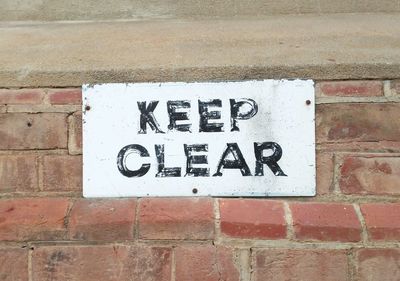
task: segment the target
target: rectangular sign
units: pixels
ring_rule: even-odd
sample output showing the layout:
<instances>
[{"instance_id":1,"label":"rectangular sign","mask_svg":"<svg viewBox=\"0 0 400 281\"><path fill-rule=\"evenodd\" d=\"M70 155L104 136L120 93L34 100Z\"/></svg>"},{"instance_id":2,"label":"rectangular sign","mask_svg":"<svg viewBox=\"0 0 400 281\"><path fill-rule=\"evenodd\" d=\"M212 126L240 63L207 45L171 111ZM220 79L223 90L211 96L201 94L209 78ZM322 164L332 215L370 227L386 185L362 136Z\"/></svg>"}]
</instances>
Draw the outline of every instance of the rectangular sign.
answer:
<instances>
[{"instance_id":1,"label":"rectangular sign","mask_svg":"<svg viewBox=\"0 0 400 281\"><path fill-rule=\"evenodd\" d=\"M175 196L315 196L315 134L314 85L312 80L266 80L260 81L206 83L151 83L83 85L83 193L85 197Z\"/></svg>"}]
</instances>

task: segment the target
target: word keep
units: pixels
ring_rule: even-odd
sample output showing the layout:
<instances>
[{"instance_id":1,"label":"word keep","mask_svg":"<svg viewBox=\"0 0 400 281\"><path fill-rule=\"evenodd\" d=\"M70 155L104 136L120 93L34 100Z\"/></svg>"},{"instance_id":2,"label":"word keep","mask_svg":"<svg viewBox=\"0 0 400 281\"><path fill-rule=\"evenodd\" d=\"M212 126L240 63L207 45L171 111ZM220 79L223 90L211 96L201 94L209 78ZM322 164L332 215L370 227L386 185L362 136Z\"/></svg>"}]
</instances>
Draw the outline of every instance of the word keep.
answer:
<instances>
[{"instance_id":1,"label":"word keep","mask_svg":"<svg viewBox=\"0 0 400 281\"><path fill-rule=\"evenodd\" d=\"M157 172L154 177L174 177L189 176L196 177L223 176L222 169L237 169L241 172L242 176L253 176L241 151L237 143L228 141L217 165L215 172L211 174L209 168L201 168L195 166L201 164L208 164L207 151L208 153L208 144L184 144L182 152L186 157L186 164L184 176L181 167L165 167L165 148L164 144L156 144L154 147L157 163ZM282 158L282 148L277 142L253 142L254 149L255 167L254 176L264 176L264 164L268 167L275 176L287 176L280 167L277 162ZM222 102L219 98L209 100L198 100L199 126L199 132L224 132L224 124L216 122L209 122L221 119L221 111L217 109L222 107ZM178 100L176 101L167 101L167 108L169 119L169 123L167 126L169 132L181 132L192 133L192 123L182 121L189 121L189 116L188 112L191 107L190 101L184 100ZM137 144L128 144L119 151L117 158L117 166L121 174L127 177L140 177L146 175L150 168L151 163L143 163L139 169L135 170L129 170L126 164L126 159L129 154L134 153L140 155L140 157L150 157L148 150L144 146ZM230 132L240 132L237 120L249 120L257 114L258 110L258 105L254 100L247 98L242 98L238 99L229 99L230 117L231 122L230 127ZM159 101L150 101L147 105L147 101L138 101L137 103L140 114L139 119L139 124L140 128L137 134L147 134L147 124L156 133L165 134L165 130L162 129L154 113ZM264 156L266 151L270 151L269 156Z\"/></svg>"}]
</instances>

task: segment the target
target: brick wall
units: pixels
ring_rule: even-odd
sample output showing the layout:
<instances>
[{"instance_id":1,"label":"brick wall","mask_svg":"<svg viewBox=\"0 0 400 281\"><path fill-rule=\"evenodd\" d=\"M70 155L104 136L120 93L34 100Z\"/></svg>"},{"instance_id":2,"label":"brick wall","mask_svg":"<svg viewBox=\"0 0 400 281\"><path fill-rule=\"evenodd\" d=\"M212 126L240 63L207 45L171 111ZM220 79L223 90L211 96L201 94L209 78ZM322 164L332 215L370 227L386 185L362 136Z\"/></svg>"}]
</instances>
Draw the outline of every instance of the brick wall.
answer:
<instances>
[{"instance_id":1,"label":"brick wall","mask_svg":"<svg viewBox=\"0 0 400 281\"><path fill-rule=\"evenodd\" d=\"M317 138L317 196L312 198L237 199L207 198L140 198L89 200L82 198L81 117L80 111L81 95L80 89L0 89L0 280L89 280L119 280L224 281L341 280L356 281L373 280L400 281L400 81L323 81L316 84L317 108L316 122Z\"/></svg>"}]
</instances>

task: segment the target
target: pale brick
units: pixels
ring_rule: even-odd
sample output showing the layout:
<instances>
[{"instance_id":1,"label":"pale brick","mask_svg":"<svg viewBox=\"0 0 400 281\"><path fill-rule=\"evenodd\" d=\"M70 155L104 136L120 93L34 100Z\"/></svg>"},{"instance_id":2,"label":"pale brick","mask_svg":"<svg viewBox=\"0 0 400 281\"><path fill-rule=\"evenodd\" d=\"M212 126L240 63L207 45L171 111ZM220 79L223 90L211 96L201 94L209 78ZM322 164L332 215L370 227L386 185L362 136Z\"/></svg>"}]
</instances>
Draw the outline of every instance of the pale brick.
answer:
<instances>
[{"instance_id":1,"label":"pale brick","mask_svg":"<svg viewBox=\"0 0 400 281\"><path fill-rule=\"evenodd\" d=\"M81 112L77 112L70 116L69 119L69 128L68 145L69 153L74 155L78 154L82 154L82 116Z\"/></svg>"},{"instance_id":2,"label":"pale brick","mask_svg":"<svg viewBox=\"0 0 400 281\"><path fill-rule=\"evenodd\" d=\"M317 143L342 142L366 142L389 141L399 141L400 139L400 112L400 103L376 103L364 104L354 103L352 104L321 104L317 106L316 125L316 135Z\"/></svg>"},{"instance_id":3,"label":"pale brick","mask_svg":"<svg viewBox=\"0 0 400 281\"><path fill-rule=\"evenodd\" d=\"M363 155L353 155L345 156L341 165L339 185L343 193L348 194L387 195L400 195L400 189L399 185L400 181L400 156L365 154Z\"/></svg>"},{"instance_id":4,"label":"pale brick","mask_svg":"<svg viewBox=\"0 0 400 281\"><path fill-rule=\"evenodd\" d=\"M49 155L43 157L43 191L82 191L82 156L58 155Z\"/></svg>"},{"instance_id":5,"label":"pale brick","mask_svg":"<svg viewBox=\"0 0 400 281\"><path fill-rule=\"evenodd\" d=\"M27 113L7 113L5 114L0 114L0 137L2 141L0 143L0 149L44 149L67 148L67 127L66 114L50 113L31 114Z\"/></svg>"},{"instance_id":6,"label":"pale brick","mask_svg":"<svg viewBox=\"0 0 400 281\"><path fill-rule=\"evenodd\" d=\"M285 249L262 249L254 251L253 262L252 268L254 272L254 281L315 281L341 281L347 280L348 272L348 264L345 250L342 250Z\"/></svg>"},{"instance_id":7,"label":"pale brick","mask_svg":"<svg viewBox=\"0 0 400 281\"><path fill-rule=\"evenodd\" d=\"M234 263L234 253L231 248L208 245L190 245L176 248L175 252L176 264L176 281L218 281L222 280L227 281L239 281L239 273Z\"/></svg>"},{"instance_id":8,"label":"pale brick","mask_svg":"<svg viewBox=\"0 0 400 281\"><path fill-rule=\"evenodd\" d=\"M0 155L0 192L25 191L33 191L37 188L38 184L37 167L37 156L33 155L28 155L24 154L22 155Z\"/></svg>"},{"instance_id":9,"label":"pale brick","mask_svg":"<svg viewBox=\"0 0 400 281\"><path fill-rule=\"evenodd\" d=\"M54 280L83 281L97 281L102 280L113 281L132 280L155 281L170 281L171 271L171 249L166 247L162 247L140 246L142 247L112 245L108 246L95 245L93 246L73 246L65 247L61 246L47 247L38 247L33 253L33 262L32 269L33 281L50 281Z\"/></svg>"},{"instance_id":10,"label":"pale brick","mask_svg":"<svg viewBox=\"0 0 400 281\"><path fill-rule=\"evenodd\" d=\"M28 281L28 253L27 249L15 248L9 248L5 249L0 249L0 281Z\"/></svg>"},{"instance_id":11,"label":"pale brick","mask_svg":"<svg viewBox=\"0 0 400 281\"><path fill-rule=\"evenodd\" d=\"M361 281L400 281L400 249L362 249L357 251L356 260L357 264L356 279L354 280Z\"/></svg>"}]
</instances>

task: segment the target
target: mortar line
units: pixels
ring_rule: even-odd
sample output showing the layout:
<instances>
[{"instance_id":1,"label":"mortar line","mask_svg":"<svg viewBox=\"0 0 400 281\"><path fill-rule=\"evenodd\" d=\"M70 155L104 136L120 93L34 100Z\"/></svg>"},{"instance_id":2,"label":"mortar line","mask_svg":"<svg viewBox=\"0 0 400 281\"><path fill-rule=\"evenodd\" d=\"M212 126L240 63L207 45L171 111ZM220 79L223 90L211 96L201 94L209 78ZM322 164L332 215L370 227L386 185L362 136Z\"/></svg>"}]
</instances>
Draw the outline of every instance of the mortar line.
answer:
<instances>
[{"instance_id":1,"label":"mortar line","mask_svg":"<svg viewBox=\"0 0 400 281\"><path fill-rule=\"evenodd\" d=\"M363 104L384 103L396 103L400 102L400 98L395 96L379 96L377 97L317 97L315 101L316 105L327 104L342 104L355 103Z\"/></svg>"},{"instance_id":2,"label":"mortar line","mask_svg":"<svg viewBox=\"0 0 400 281\"><path fill-rule=\"evenodd\" d=\"M220 222L220 216L219 199L217 198L213 198L213 204L214 222L214 241L218 243L219 242L222 240L222 236Z\"/></svg>"},{"instance_id":3,"label":"mortar line","mask_svg":"<svg viewBox=\"0 0 400 281\"><path fill-rule=\"evenodd\" d=\"M72 138L71 133L73 130L73 128L71 128L73 121L72 122L73 116L73 114L68 114L66 118L66 122L67 124L66 128L67 134L67 151L68 155L71 155L71 140Z\"/></svg>"},{"instance_id":4,"label":"mortar line","mask_svg":"<svg viewBox=\"0 0 400 281\"><path fill-rule=\"evenodd\" d=\"M238 250L237 248L238 260L239 271L240 277L239 275L240 281L249 281L251 278L251 272L250 267L251 269L250 253L250 249L248 248L239 248Z\"/></svg>"},{"instance_id":5,"label":"mortar line","mask_svg":"<svg viewBox=\"0 0 400 281\"><path fill-rule=\"evenodd\" d=\"M383 92L384 96L388 98L391 97L395 97L392 95L391 88L391 82L390 80L386 80L384 81L383 82Z\"/></svg>"},{"instance_id":6,"label":"mortar line","mask_svg":"<svg viewBox=\"0 0 400 281\"><path fill-rule=\"evenodd\" d=\"M139 241L139 209L140 209L139 206L141 202L140 198L136 198L137 202L135 208L135 213L134 228L133 239L135 242Z\"/></svg>"},{"instance_id":7,"label":"mortar line","mask_svg":"<svg viewBox=\"0 0 400 281\"><path fill-rule=\"evenodd\" d=\"M40 191L38 192L13 192L0 194L0 200L27 198L81 198L82 195L81 192L70 191L54 192L48 192Z\"/></svg>"},{"instance_id":8,"label":"mortar line","mask_svg":"<svg viewBox=\"0 0 400 281\"><path fill-rule=\"evenodd\" d=\"M49 96L48 91L49 93L49 88L40 88L43 89L44 93L44 94L42 101L43 106L44 105L48 105L50 106L51 104L49 100Z\"/></svg>"},{"instance_id":9,"label":"mortar line","mask_svg":"<svg viewBox=\"0 0 400 281\"><path fill-rule=\"evenodd\" d=\"M32 248L29 244L28 247L28 279L29 281L33 281L33 267L32 262L33 246Z\"/></svg>"},{"instance_id":10,"label":"mortar line","mask_svg":"<svg viewBox=\"0 0 400 281\"><path fill-rule=\"evenodd\" d=\"M400 248L400 242L371 242L365 243L361 242L315 241L300 241L278 240L260 240L238 239L226 239L225 243L216 244L216 246L229 247L239 249L247 248L256 249L324 249L328 250L339 249L378 249ZM212 244L212 240L140 240L136 241L132 240L129 241L125 240L110 241L104 240L89 240L85 241L77 240L57 240L51 241L47 240L37 241L30 241L27 243L31 246L54 246L58 247L62 246L69 247L80 246L78 247L98 245L104 246L111 245L123 245L127 246L134 245L150 246L169 247L175 247L179 245L208 245ZM13 248L21 246L22 241L0 241L0 248Z\"/></svg>"},{"instance_id":11,"label":"mortar line","mask_svg":"<svg viewBox=\"0 0 400 281\"><path fill-rule=\"evenodd\" d=\"M55 155L67 155L69 149L65 148L31 148L29 149L0 149L0 154L5 155L14 155L15 153L24 154L34 153L41 154L41 155L49 153L49 152Z\"/></svg>"},{"instance_id":12,"label":"mortar line","mask_svg":"<svg viewBox=\"0 0 400 281\"><path fill-rule=\"evenodd\" d=\"M335 153L333 153L333 160L332 158L333 164L333 181L332 186L333 184L333 190L332 190L335 195L341 195L341 192L339 183L340 173L341 161L343 160L343 156Z\"/></svg>"},{"instance_id":13,"label":"mortar line","mask_svg":"<svg viewBox=\"0 0 400 281\"><path fill-rule=\"evenodd\" d=\"M38 185L37 187L39 192L43 191L44 187L44 157L43 155L39 155L37 158L37 167L38 181Z\"/></svg>"},{"instance_id":14,"label":"mortar line","mask_svg":"<svg viewBox=\"0 0 400 281\"><path fill-rule=\"evenodd\" d=\"M318 195L314 197L278 197L276 198L271 196L270 200L284 200L288 202L319 203L338 203L347 204L358 203L362 204L367 203L400 203L400 195L371 195L367 197L361 195L331 194L326 195ZM62 197L75 198L82 198L82 191L60 191L22 192L16 192L0 193L0 200L5 199L30 198L58 198ZM266 198L262 197L260 198L252 198L255 200L263 200Z\"/></svg>"},{"instance_id":15,"label":"mortar line","mask_svg":"<svg viewBox=\"0 0 400 281\"><path fill-rule=\"evenodd\" d=\"M361 225L361 231L362 229L361 236L363 244L367 244L369 240L368 233L364 218L361 211L359 204L355 203L353 203L353 206L355 210L355 212L359 221Z\"/></svg>"},{"instance_id":16,"label":"mortar line","mask_svg":"<svg viewBox=\"0 0 400 281\"><path fill-rule=\"evenodd\" d=\"M75 112L81 110L81 105L56 105L40 104L36 105L20 104L15 104L11 105L7 105L7 109L6 113L17 113L38 114L50 113L59 114L70 114Z\"/></svg>"},{"instance_id":17,"label":"mortar line","mask_svg":"<svg viewBox=\"0 0 400 281\"><path fill-rule=\"evenodd\" d=\"M66 237L70 238L69 237L70 233L69 228L70 218L72 210L75 205L75 204L78 199L76 199L72 198L74 199L69 199L69 203L68 208L66 214L64 218L64 225L66 229Z\"/></svg>"},{"instance_id":18,"label":"mortar line","mask_svg":"<svg viewBox=\"0 0 400 281\"><path fill-rule=\"evenodd\" d=\"M249 251L249 266L250 276L250 280L248 281L252 281L255 280L254 277L253 263L253 259L254 253L253 254L254 249L252 248L250 248Z\"/></svg>"},{"instance_id":19,"label":"mortar line","mask_svg":"<svg viewBox=\"0 0 400 281\"><path fill-rule=\"evenodd\" d=\"M354 250L355 249L352 248L348 249L347 257L348 267L348 277L349 281L355 281L356 268L356 264L354 256Z\"/></svg>"},{"instance_id":20,"label":"mortar line","mask_svg":"<svg viewBox=\"0 0 400 281\"><path fill-rule=\"evenodd\" d=\"M175 248L174 245L171 249L171 281L175 281L176 279L176 265Z\"/></svg>"},{"instance_id":21,"label":"mortar line","mask_svg":"<svg viewBox=\"0 0 400 281\"><path fill-rule=\"evenodd\" d=\"M295 238L294 232L293 219L291 211L289 205L287 201L283 201L284 212L285 222L286 220L287 231L286 238L290 240L294 240Z\"/></svg>"}]
</instances>

